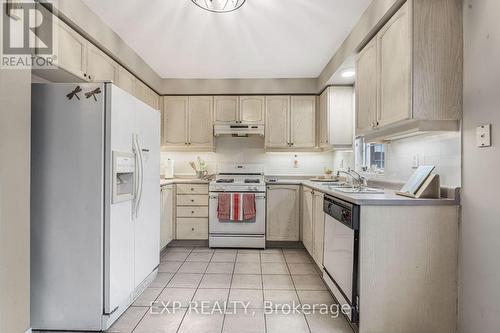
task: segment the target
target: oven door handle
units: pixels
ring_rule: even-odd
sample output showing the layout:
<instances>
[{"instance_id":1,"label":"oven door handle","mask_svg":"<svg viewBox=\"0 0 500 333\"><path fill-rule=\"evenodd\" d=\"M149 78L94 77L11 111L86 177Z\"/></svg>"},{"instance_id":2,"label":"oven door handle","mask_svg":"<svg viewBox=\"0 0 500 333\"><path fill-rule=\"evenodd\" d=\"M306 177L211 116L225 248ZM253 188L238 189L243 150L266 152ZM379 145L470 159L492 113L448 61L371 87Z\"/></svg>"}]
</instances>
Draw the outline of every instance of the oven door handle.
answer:
<instances>
[{"instance_id":1,"label":"oven door handle","mask_svg":"<svg viewBox=\"0 0 500 333\"><path fill-rule=\"evenodd\" d=\"M266 199L266 195L264 194L255 194L255 198L256 200L259 199ZM209 195L209 199L215 200L218 199L218 195L217 194L215 195Z\"/></svg>"}]
</instances>

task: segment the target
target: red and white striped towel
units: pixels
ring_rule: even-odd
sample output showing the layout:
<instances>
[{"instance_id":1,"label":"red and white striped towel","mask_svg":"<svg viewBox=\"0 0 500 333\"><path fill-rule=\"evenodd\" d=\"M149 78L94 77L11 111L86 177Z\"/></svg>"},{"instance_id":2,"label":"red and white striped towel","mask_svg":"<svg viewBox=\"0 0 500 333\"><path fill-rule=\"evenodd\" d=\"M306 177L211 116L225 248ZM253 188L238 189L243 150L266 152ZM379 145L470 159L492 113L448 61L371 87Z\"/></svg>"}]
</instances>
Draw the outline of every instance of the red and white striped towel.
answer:
<instances>
[{"instance_id":1,"label":"red and white striped towel","mask_svg":"<svg viewBox=\"0 0 500 333\"><path fill-rule=\"evenodd\" d=\"M256 215L255 200L255 194L251 193L218 193L218 219L221 221L245 221L249 220L254 219Z\"/></svg>"}]
</instances>

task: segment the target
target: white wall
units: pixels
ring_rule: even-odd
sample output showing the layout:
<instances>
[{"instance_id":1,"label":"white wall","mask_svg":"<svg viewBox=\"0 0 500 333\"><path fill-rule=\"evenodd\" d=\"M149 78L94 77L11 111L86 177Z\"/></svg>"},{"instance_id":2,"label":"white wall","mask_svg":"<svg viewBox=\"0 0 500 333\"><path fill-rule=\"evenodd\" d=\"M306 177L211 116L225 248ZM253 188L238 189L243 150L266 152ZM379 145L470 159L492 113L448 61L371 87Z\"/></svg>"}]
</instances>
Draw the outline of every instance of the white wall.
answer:
<instances>
[{"instance_id":1,"label":"white wall","mask_svg":"<svg viewBox=\"0 0 500 333\"><path fill-rule=\"evenodd\" d=\"M30 71L24 70L0 69L0 218L0 333L22 333L29 329L30 325L30 102Z\"/></svg>"},{"instance_id":2,"label":"white wall","mask_svg":"<svg viewBox=\"0 0 500 333\"><path fill-rule=\"evenodd\" d=\"M264 164L266 175L284 175L311 176L322 175L325 167L332 168L333 164L333 153L329 152L321 153L265 153L263 139L258 137L239 138L227 137L216 138L216 153L162 152L162 161L170 158L175 161L175 173L180 176L193 175L194 173L189 165L189 161L195 161L198 155L208 163L208 168L210 173L215 173L219 164L224 162L241 163L259 163ZM296 169L293 163L296 154L297 156L298 164Z\"/></svg>"},{"instance_id":3,"label":"white wall","mask_svg":"<svg viewBox=\"0 0 500 333\"><path fill-rule=\"evenodd\" d=\"M464 112L462 216L460 242L460 299L459 306L460 310L459 331L463 333L489 333L498 332L500 327L500 262L498 258L500 251L500 178L498 177L500 168L500 152L498 147L500 135L500 0L465 0L464 5ZM485 123L492 123L493 147L480 149L475 146L475 127Z\"/></svg>"}]
</instances>

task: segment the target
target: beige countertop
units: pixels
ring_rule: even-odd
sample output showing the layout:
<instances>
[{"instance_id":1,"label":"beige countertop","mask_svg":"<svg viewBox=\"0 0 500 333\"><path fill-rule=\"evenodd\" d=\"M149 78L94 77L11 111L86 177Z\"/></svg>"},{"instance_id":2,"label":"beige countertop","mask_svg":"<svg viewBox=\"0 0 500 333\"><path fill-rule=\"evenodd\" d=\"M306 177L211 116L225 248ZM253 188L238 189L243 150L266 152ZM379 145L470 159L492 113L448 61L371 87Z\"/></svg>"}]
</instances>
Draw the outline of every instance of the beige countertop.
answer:
<instances>
[{"instance_id":1,"label":"beige countertop","mask_svg":"<svg viewBox=\"0 0 500 333\"><path fill-rule=\"evenodd\" d=\"M172 179L160 179L160 186L168 185L173 184L208 184L209 182L210 181L194 178L174 178Z\"/></svg>"},{"instance_id":2,"label":"beige countertop","mask_svg":"<svg viewBox=\"0 0 500 333\"><path fill-rule=\"evenodd\" d=\"M442 190L443 196L441 199L413 199L395 194L394 185L390 188L388 183L387 187L382 183L374 185L369 184L371 187L384 188L384 193L376 194L369 194L365 193L361 194L344 193L334 189L330 189L320 182L316 182L309 180L312 177L266 177L267 185L302 185L351 203L359 205L384 206L407 206L411 205L416 206L445 205L460 205L460 199L459 188L450 188ZM171 179L160 179L161 186L173 184L208 184L210 181L194 178L175 178ZM271 178L276 181L270 181L269 178Z\"/></svg>"},{"instance_id":3,"label":"beige countertop","mask_svg":"<svg viewBox=\"0 0 500 333\"><path fill-rule=\"evenodd\" d=\"M369 194L365 193L361 194L344 193L334 189L330 189L320 182L315 182L305 179L279 178L275 181L267 182L268 185L302 185L351 203L359 205L386 206L406 206L410 205L415 206L446 205L460 205L459 193L459 189L451 189L445 192L447 196L440 199L413 199L395 194L395 190L390 188L384 188L384 194Z\"/></svg>"}]
</instances>

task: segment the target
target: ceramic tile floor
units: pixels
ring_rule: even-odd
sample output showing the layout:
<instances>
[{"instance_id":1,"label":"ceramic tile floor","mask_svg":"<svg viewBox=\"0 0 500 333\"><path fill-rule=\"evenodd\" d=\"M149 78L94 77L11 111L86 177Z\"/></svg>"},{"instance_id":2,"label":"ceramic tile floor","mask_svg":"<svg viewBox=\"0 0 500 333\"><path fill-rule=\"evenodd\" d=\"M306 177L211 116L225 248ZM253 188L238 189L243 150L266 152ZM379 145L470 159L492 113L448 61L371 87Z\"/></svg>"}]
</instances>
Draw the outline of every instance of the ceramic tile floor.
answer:
<instances>
[{"instance_id":1,"label":"ceramic tile floor","mask_svg":"<svg viewBox=\"0 0 500 333\"><path fill-rule=\"evenodd\" d=\"M256 250L211 249L203 247L170 247L162 257L157 278L111 328L108 332L175 333L191 332L198 333L296 333L352 333L351 329L343 317L334 317L329 314L311 313L306 314L283 311L268 312L264 308L265 301L272 302L274 307L284 309L289 305L333 304L333 300L310 257L304 249L278 249ZM201 313L203 300L203 312L226 305L226 310L208 314ZM152 301L156 305L151 307Z\"/></svg>"}]
</instances>

